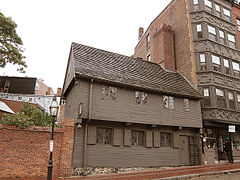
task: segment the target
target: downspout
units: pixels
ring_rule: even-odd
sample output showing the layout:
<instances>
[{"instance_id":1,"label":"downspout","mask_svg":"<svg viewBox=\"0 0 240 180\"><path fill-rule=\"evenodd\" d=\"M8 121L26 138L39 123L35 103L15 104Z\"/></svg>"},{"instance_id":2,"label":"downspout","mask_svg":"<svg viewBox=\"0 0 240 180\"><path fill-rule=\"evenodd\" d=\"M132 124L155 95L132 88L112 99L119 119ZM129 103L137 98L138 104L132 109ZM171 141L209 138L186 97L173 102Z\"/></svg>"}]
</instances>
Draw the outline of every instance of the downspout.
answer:
<instances>
[{"instance_id":1,"label":"downspout","mask_svg":"<svg viewBox=\"0 0 240 180\"><path fill-rule=\"evenodd\" d=\"M92 94L93 84L93 80L92 78L89 84L89 100L88 104L89 102L88 111L88 118L86 122L84 124L84 144L83 159L83 175L86 175L86 156L87 150L86 152L87 146L87 136L88 122L91 120L92 116Z\"/></svg>"}]
</instances>

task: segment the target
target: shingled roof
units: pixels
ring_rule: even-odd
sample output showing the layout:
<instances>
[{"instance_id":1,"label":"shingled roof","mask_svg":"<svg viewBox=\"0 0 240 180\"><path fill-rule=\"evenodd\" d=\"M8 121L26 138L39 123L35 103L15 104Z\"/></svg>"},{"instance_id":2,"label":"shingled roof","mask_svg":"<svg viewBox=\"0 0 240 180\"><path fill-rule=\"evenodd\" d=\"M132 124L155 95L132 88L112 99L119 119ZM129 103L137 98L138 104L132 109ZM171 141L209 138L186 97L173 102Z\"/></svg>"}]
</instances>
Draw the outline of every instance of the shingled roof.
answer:
<instances>
[{"instance_id":1,"label":"shingled roof","mask_svg":"<svg viewBox=\"0 0 240 180\"><path fill-rule=\"evenodd\" d=\"M133 58L115 53L83 45L76 43L72 43L72 53L74 62L75 74L76 76L84 78L91 78L97 80L121 85L130 86L135 88L139 88L162 93L194 98L199 98L201 97L198 93L189 83L182 75L177 72L172 72L164 70L160 65L138 59Z\"/></svg>"}]
</instances>

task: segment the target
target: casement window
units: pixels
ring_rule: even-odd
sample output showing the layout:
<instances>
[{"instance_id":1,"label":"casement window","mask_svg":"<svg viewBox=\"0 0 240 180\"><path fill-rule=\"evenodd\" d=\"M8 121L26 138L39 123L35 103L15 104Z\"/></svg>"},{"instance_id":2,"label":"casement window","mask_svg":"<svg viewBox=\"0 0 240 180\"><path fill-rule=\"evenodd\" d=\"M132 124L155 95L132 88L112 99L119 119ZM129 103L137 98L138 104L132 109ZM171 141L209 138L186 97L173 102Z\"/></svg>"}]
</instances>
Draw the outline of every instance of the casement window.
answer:
<instances>
[{"instance_id":1,"label":"casement window","mask_svg":"<svg viewBox=\"0 0 240 180\"><path fill-rule=\"evenodd\" d=\"M189 108L189 99L184 98L184 109L187 111L191 110Z\"/></svg>"},{"instance_id":2,"label":"casement window","mask_svg":"<svg viewBox=\"0 0 240 180\"><path fill-rule=\"evenodd\" d=\"M144 131L142 131L132 130L132 146L144 146L145 144L145 138Z\"/></svg>"},{"instance_id":3,"label":"casement window","mask_svg":"<svg viewBox=\"0 0 240 180\"><path fill-rule=\"evenodd\" d=\"M203 38L202 25L201 24L197 24L196 26L197 30L197 37L199 38Z\"/></svg>"},{"instance_id":4,"label":"casement window","mask_svg":"<svg viewBox=\"0 0 240 180\"><path fill-rule=\"evenodd\" d=\"M219 17L221 17L221 13L220 6L217 4L215 4L216 15Z\"/></svg>"},{"instance_id":5,"label":"casement window","mask_svg":"<svg viewBox=\"0 0 240 180\"><path fill-rule=\"evenodd\" d=\"M217 103L217 107L224 108L226 107L225 99L224 95L224 91L221 89L216 88L216 93L217 99L216 97L217 101L216 105Z\"/></svg>"},{"instance_id":6,"label":"casement window","mask_svg":"<svg viewBox=\"0 0 240 180\"><path fill-rule=\"evenodd\" d=\"M200 69L202 70L206 70L206 61L205 54L201 54L199 55L200 63Z\"/></svg>"},{"instance_id":7,"label":"casement window","mask_svg":"<svg viewBox=\"0 0 240 180\"><path fill-rule=\"evenodd\" d=\"M150 35L149 33L146 37L146 44L148 48L150 44Z\"/></svg>"},{"instance_id":8,"label":"casement window","mask_svg":"<svg viewBox=\"0 0 240 180\"><path fill-rule=\"evenodd\" d=\"M203 88L203 93L204 99L201 101L204 103L202 103L204 107L211 105L210 104L209 90L208 88Z\"/></svg>"},{"instance_id":9,"label":"casement window","mask_svg":"<svg viewBox=\"0 0 240 180\"><path fill-rule=\"evenodd\" d=\"M117 97L117 89L116 87L108 86L102 86L102 99L113 100L115 101Z\"/></svg>"},{"instance_id":10,"label":"casement window","mask_svg":"<svg viewBox=\"0 0 240 180\"><path fill-rule=\"evenodd\" d=\"M216 28L212 26L208 25L208 29L209 39L215 41L216 41Z\"/></svg>"},{"instance_id":11,"label":"casement window","mask_svg":"<svg viewBox=\"0 0 240 180\"><path fill-rule=\"evenodd\" d=\"M235 37L231 34L227 34L228 39L229 43L229 45L231 48L235 48Z\"/></svg>"},{"instance_id":12,"label":"casement window","mask_svg":"<svg viewBox=\"0 0 240 180\"><path fill-rule=\"evenodd\" d=\"M163 104L164 108L168 108L173 109L174 107L174 97L170 96L163 96Z\"/></svg>"},{"instance_id":13,"label":"casement window","mask_svg":"<svg viewBox=\"0 0 240 180\"><path fill-rule=\"evenodd\" d=\"M194 10L199 10L199 0L193 0L193 4Z\"/></svg>"},{"instance_id":14,"label":"casement window","mask_svg":"<svg viewBox=\"0 0 240 180\"><path fill-rule=\"evenodd\" d=\"M111 128L105 128L97 127L96 130L96 144L110 144L108 145L112 144L113 134L113 132Z\"/></svg>"},{"instance_id":15,"label":"casement window","mask_svg":"<svg viewBox=\"0 0 240 180\"><path fill-rule=\"evenodd\" d=\"M230 71L229 60L225 59L223 59L223 60L224 65L225 73L230 75Z\"/></svg>"},{"instance_id":16,"label":"casement window","mask_svg":"<svg viewBox=\"0 0 240 180\"><path fill-rule=\"evenodd\" d=\"M147 61L150 62L151 61L151 57L150 53L147 57Z\"/></svg>"},{"instance_id":17,"label":"casement window","mask_svg":"<svg viewBox=\"0 0 240 180\"><path fill-rule=\"evenodd\" d=\"M240 94L237 95L238 108L240 111Z\"/></svg>"},{"instance_id":18,"label":"casement window","mask_svg":"<svg viewBox=\"0 0 240 180\"><path fill-rule=\"evenodd\" d=\"M221 30L219 30L219 39L221 44L225 44L225 36L223 31Z\"/></svg>"},{"instance_id":19,"label":"casement window","mask_svg":"<svg viewBox=\"0 0 240 180\"><path fill-rule=\"evenodd\" d=\"M238 31L240 31L240 19L236 19Z\"/></svg>"},{"instance_id":20,"label":"casement window","mask_svg":"<svg viewBox=\"0 0 240 180\"><path fill-rule=\"evenodd\" d=\"M235 77L240 77L240 68L239 63L233 62L232 63L234 74Z\"/></svg>"},{"instance_id":21,"label":"casement window","mask_svg":"<svg viewBox=\"0 0 240 180\"><path fill-rule=\"evenodd\" d=\"M136 102L135 100L136 104L146 104L147 102L147 93L143 92L135 91L135 98Z\"/></svg>"},{"instance_id":22,"label":"casement window","mask_svg":"<svg viewBox=\"0 0 240 180\"><path fill-rule=\"evenodd\" d=\"M223 8L224 19L228 21L231 21L231 17L230 12L228 9Z\"/></svg>"},{"instance_id":23,"label":"casement window","mask_svg":"<svg viewBox=\"0 0 240 180\"><path fill-rule=\"evenodd\" d=\"M160 132L160 147L172 147L173 146L172 133Z\"/></svg>"},{"instance_id":24,"label":"casement window","mask_svg":"<svg viewBox=\"0 0 240 180\"><path fill-rule=\"evenodd\" d=\"M204 0L205 8L207 11L212 12L212 2L209 0Z\"/></svg>"},{"instance_id":25,"label":"casement window","mask_svg":"<svg viewBox=\"0 0 240 180\"><path fill-rule=\"evenodd\" d=\"M216 71L220 71L219 72L221 71L220 67L221 67L220 57L213 55L212 56L213 69Z\"/></svg>"},{"instance_id":26,"label":"casement window","mask_svg":"<svg viewBox=\"0 0 240 180\"><path fill-rule=\"evenodd\" d=\"M229 106L230 109L235 109L235 105L234 96L232 92L228 92L228 96Z\"/></svg>"}]
</instances>

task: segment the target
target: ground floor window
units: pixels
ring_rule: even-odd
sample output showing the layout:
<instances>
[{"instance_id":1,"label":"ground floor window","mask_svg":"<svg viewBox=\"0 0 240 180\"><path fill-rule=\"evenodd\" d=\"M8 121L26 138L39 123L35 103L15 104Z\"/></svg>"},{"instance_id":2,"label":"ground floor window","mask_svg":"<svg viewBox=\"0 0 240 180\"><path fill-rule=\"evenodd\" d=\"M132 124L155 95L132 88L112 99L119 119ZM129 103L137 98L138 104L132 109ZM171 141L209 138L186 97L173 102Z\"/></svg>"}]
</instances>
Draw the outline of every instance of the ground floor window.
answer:
<instances>
[{"instance_id":1,"label":"ground floor window","mask_svg":"<svg viewBox=\"0 0 240 180\"><path fill-rule=\"evenodd\" d=\"M110 128L103 128L99 127L97 128L96 129L96 144L112 144L112 129Z\"/></svg>"},{"instance_id":2,"label":"ground floor window","mask_svg":"<svg viewBox=\"0 0 240 180\"><path fill-rule=\"evenodd\" d=\"M160 132L160 147L172 147L172 133Z\"/></svg>"},{"instance_id":3,"label":"ground floor window","mask_svg":"<svg viewBox=\"0 0 240 180\"><path fill-rule=\"evenodd\" d=\"M135 146L144 146L145 142L144 131L142 131L132 130L132 145Z\"/></svg>"}]
</instances>

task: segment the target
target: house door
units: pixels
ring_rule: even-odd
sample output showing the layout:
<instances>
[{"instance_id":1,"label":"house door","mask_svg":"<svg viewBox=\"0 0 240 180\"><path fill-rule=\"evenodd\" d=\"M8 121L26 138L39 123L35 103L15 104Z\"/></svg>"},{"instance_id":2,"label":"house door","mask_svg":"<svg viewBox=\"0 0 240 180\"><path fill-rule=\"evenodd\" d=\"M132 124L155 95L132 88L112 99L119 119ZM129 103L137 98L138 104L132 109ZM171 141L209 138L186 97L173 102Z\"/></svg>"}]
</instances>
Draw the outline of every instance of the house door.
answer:
<instances>
[{"instance_id":1,"label":"house door","mask_svg":"<svg viewBox=\"0 0 240 180\"><path fill-rule=\"evenodd\" d=\"M190 159L189 144L189 140L188 136L180 136L179 146L180 148L180 164L183 165L190 165Z\"/></svg>"}]
</instances>

